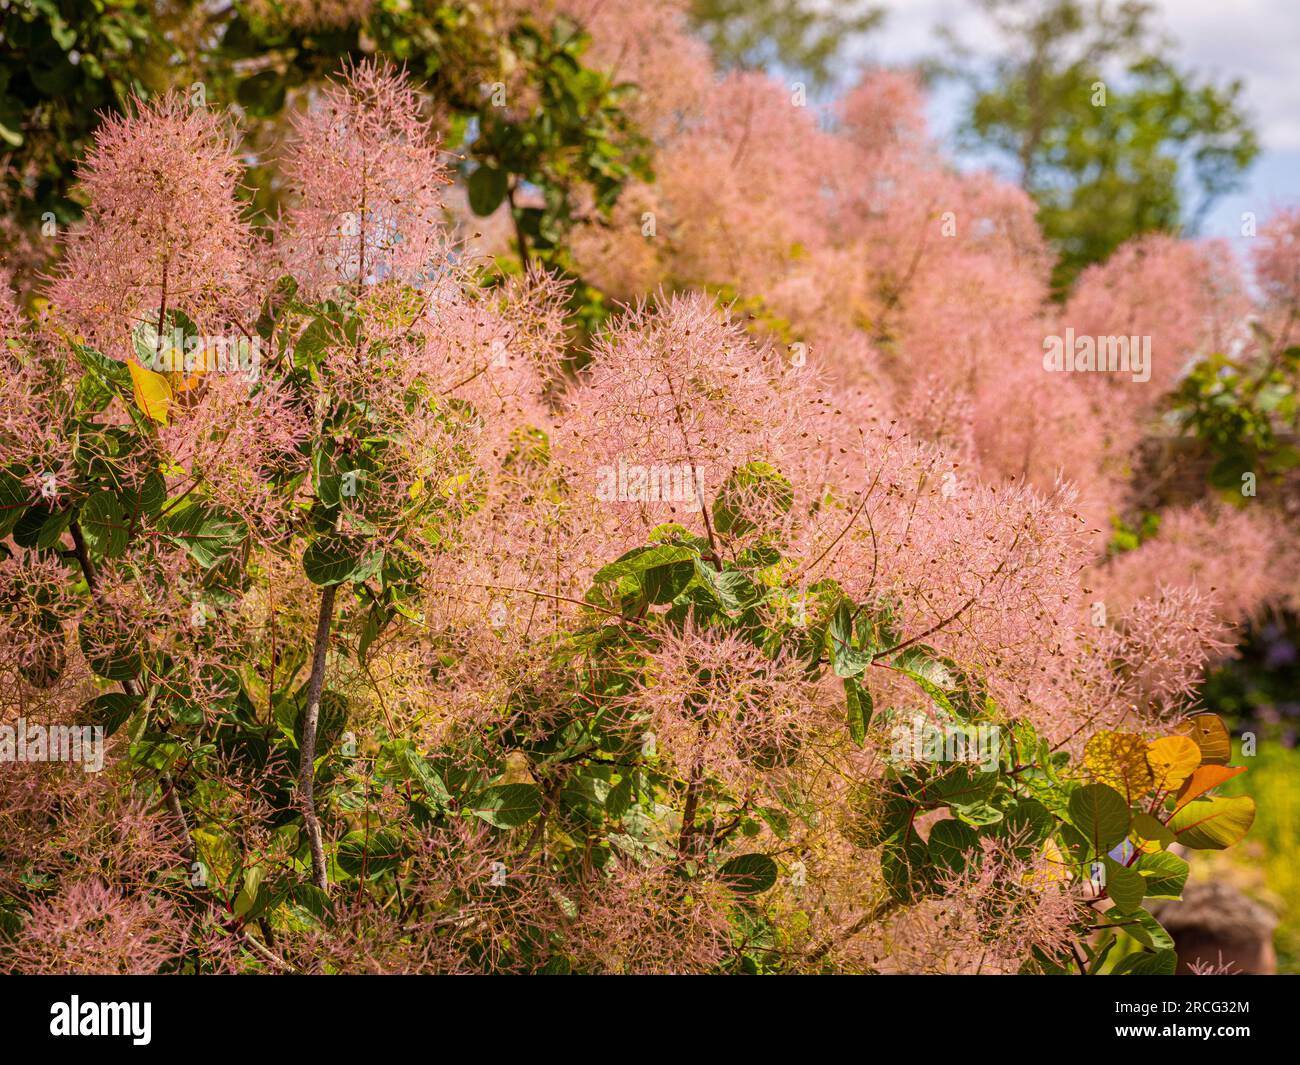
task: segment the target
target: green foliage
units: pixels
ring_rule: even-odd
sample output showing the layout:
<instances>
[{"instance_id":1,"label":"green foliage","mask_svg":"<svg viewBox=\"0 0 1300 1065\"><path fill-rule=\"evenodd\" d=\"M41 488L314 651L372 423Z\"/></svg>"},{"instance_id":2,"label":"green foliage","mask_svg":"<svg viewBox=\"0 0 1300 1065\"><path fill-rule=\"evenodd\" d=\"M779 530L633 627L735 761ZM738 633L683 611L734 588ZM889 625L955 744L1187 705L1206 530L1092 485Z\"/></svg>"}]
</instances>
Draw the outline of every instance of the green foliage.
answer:
<instances>
[{"instance_id":1,"label":"green foliage","mask_svg":"<svg viewBox=\"0 0 1300 1065\"><path fill-rule=\"evenodd\" d=\"M1219 849L1239 841L1254 814L1250 798L1208 798L1187 781L1203 752L1186 736L1145 745L1135 768L1132 743L1090 743L1086 777L1021 721L1008 721L976 678L929 646L901 638L889 600L852 601L832 580L802 589L791 582L778 531L793 494L781 471L757 459L736 468L714 514L727 517L703 537L669 524L594 575L577 628L554 635L548 678L569 678L567 690L523 684L510 695L510 713L427 754L402 737L386 736L363 756L342 742L350 717L346 699L326 689L321 696L314 769L319 806L343 820L385 790L403 793L408 816L377 825L355 819L326 853L330 879L402 895L419 832L465 819L506 842L519 832L527 855L541 840L559 899L589 864L602 869L614 858L672 863L685 892L713 883L730 893L739 972L780 971L780 931L764 901L783 873L778 840L793 819L811 816L796 788L777 787L760 799L702 771L683 776L642 740L643 723L626 715L624 697L634 684L647 683L656 648L691 626L738 639L766 658L803 661L810 680L838 675L845 687L844 729L852 744L886 723L874 717L866 675L882 669L910 679L940 719L959 731L996 726L1008 737L991 764L909 759L892 762L881 778L863 782L863 824L852 832L857 845L877 850L889 908L942 896L987 860L986 841L1037 864L1045 883L1097 881L1096 894L1079 896L1075 956L1033 959L1030 969L1102 971L1119 936L1132 942L1116 973L1166 972L1172 955L1168 937L1141 905L1145 898L1178 898L1188 870L1168 844ZM231 786L230 764L253 777L276 813L274 843L265 854L242 854L198 805L194 842L238 921L330 922L330 897L308 881L309 850L291 788L304 737L307 686L301 682L306 637L284 652L274 687L259 694L275 709L272 722L258 715L253 669L236 654L211 647L220 664L199 709L171 679L166 649L136 640L92 609L82 624L81 647L99 676L131 685L93 699L86 715L113 731L129 726L132 759L157 781L179 763L211 800ZM362 410L337 396L330 399L308 458L313 492L309 521L276 550L300 559L312 580L352 590L343 608L377 630L398 618L420 575L411 560L370 554L338 531L344 513L385 530L438 520L428 501L396 514L336 490L335 441L354 441L351 457L382 478L388 443ZM239 548L249 533L198 491L163 502L128 484L109 460L88 464L65 509L26 524L41 529L56 515L85 534L86 574L107 558L129 553L136 567L150 567L153 535L182 545L215 594L237 592L252 578ZM271 326L320 322L329 343L350 343L364 327L347 309L283 300ZM503 965L523 971L572 969L572 961L539 939ZM301 345L283 383L304 393L317 386L320 349ZM84 374L129 406L136 398L128 382L107 373L93 352L83 352ZM107 433L95 406L83 404L67 412L69 436ZM136 417L118 443L137 452L156 452L152 421ZM1164 783L1115 790L1116 773ZM786 752L755 748L755 763L778 765ZM295 493L302 481L286 471L281 488ZM936 811L942 816L923 834L917 825ZM19 471L8 470L3 481L12 495ZM1161 768L1186 762L1177 781ZM125 535L117 522L132 513Z\"/></svg>"},{"instance_id":2,"label":"green foliage","mask_svg":"<svg viewBox=\"0 0 1300 1065\"><path fill-rule=\"evenodd\" d=\"M183 578L214 609L234 602L265 577L266 556L254 554L249 527L209 495L203 478L193 478L169 499L160 470L171 467L140 388L124 366L64 337L82 380L50 430L67 443L75 462L54 503L37 496L25 469L0 470L7 536L66 568L69 594L85 600L76 640L89 668L108 688L84 706L85 717L111 734L127 728L131 759L155 788L170 789L165 776L181 765L191 786L217 802L227 792L263 794L276 810L270 828L292 830L293 841L279 840L253 864L262 869L287 845L291 878L270 886L252 877L239 882L240 855L213 855L229 848L219 826L200 819L192 834L201 862L218 865L242 913L269 914L284 906L313 904L304 875L309 848L293 784L306 740L309 691L300 674L311 653L311 630L284 633L265 674L242 641L227 646L206 633L200 614L189 632L144 633L101 604L97 577L108 563L122 567L140 596ZM269 490L302 503L302 520L274 544L260 547L300 564L313 583L342 591L343 624L363 622L358 654L396 617L407 615L420 590L421 566L400 537L435 536L448 505L439 491L400 493L366 491L385 476L396 442L375 411L330 391L320 365L326 349L359 344L364 327L357 310L334 303L305 304L282 282L275 306L267 309L266 334L307 335L280 364L276 388L317 412L320 428L292 461L260 470ZM349 832L330 854L331 867L345 876L376 877L395 869L407 851L403 836L387 826L381 832ZM314 715L314 772L328 794L342 784L349 705L341 694L325 689ZM495 824L513 824L534 814L511 787L488 794L480 810ZM469 415L459 406L434 402L431 406L448 427L450 474L464 454L457 442ZM10 354L54 382L64 369L39 346L16 344ZM446 792L425 764L404 750L401 764L435 801ZM32 662L28 680L48 687L66 664L61 655ZM52 608L33 620L39 627L60 632L61 617ZM110 396L129 417L116 425L103 420ZM340 789L329 798L345 807L350 797ZM361 475L344 490L343 469ZM193 674L191 655L206 663ZM168 325L184 326L174 312Z\"/></svg>"},{"instance_id":3,"label":"green foliage","mask_svg":"<svg viewBox=\"0 0 1300 1065\"><path fill-rule=\"evenodd\" d=\"M1130 830L1132 817L1124 797L1112 788L1101 784L1094 784L1077 789L1070 797L1068 808L1071 824L1080 831L1089 843L1094 856L1103 855L1126 838Z\"/></svg>"},{"instance_id":4,"label":"green foliage","mask_svg":"<svg viewBox=\"0 0 1300 1065\"><path fill-rule=\"evenodd\" d=\"M911 679L952 728L998 725L1011 737L993 765L908 760L890 765L883 779L866 785L859 845L879 849L880 870L894 907L942 895L985 860L982 839L997 840L1045 863L1047 881L1099 882L1095 894L1081 896L1075 933L1084 968L1099 971L1118 936L1132 942L1121 972L1165 971L1169 964L1168 937L1141 905L1145 898L1178 898L1187 874L1186 862L1164 849L1177 838L1186 846L1217 848L1240 840L1254 812L1250 801L1206 798L1164 767L1203 757L1194 741L1180 736L1155 747L1137 740L1147 781L1160 780L1162 790L1128 788L1126 796L1095 777L1108 771L1100 757L1091 760L1085 777L1023 722L1007 722L976 679L929 647L903 643L894 631L889 603L853 603L831 582L801 592L788 584L774 527L789 504L784 477L768 465L753 461L732 477L776 504L763 521L716 523L711 540L674 525L658 528L647 542L598 571L585 598L591 609L589 624L556 644L556 657L576 678L568 710L548 716L546 735L529 734L531 696L519 695L520 728L483 745L481 778L491 780L522 772L533 784L491 785L473 800L473 813L499 827L518 827L541 815L559 855L608 846L625 853L677 853L686 880L714 875L738 893L736 917L748 926L768 919L743 901L771 889L780 872L775 857L734 842L719 826L741 827L761 817L773 829L807 813L797 793L778 791L776 808L758 811L752 797L732 793L722 781L707 776L676 779L637 742L640 727L612 709L651 662L657 644L689 623L739 637L767 656L799 655L813 679L831 669L845 684L845 728L851 742L860 745L875 723L864 673L886 668ZM760 950L744 958L742 968L761 972L775 961ZM518 815L501 819L503 787L520 798ZM1078 968L1074 957L1035 961L1031 967ZM918 819L937 810L945 815L923 836ZM767 546L761 553L737 549L756 538ZM805 612L781 610L798 595ZM527 765L508 767L521 751Z\"/></svg>"},{"instance_id":5,"label":"green foliage","mask_svg":"<svg viewBox=\"0 0 1300 1065\"><path fill-rule=\"evenodd\" d=\"M471 206L480 215L492 214L503 201L509 201L522 260L534 255L562 266L562 238L574 221L575 194L579 188L590 189L597 211L608 213L629 177L651 178L647 141L637 133L622 111L622 102L637 89L630 83L612 84L607 77L581 65L590 38L561 21L547 31L525 21L509 34L510 53L533 74L529 88L537 101L526 111L511 101L503 82L473 113L474 134L465 142L474 165L468 181ZM517 203L516 194L531 188L541 193L541 205Z\"/></svg>"},{"instance_id":6,"label":"green foliage","mask_svg":"<svg viewBox=\"0 0 1300 1065\"><path fill-rule=\"evenodd\" d=\"M855 601L830 579L802 588L782 531L795 491L782 472L758 457L735 468L709 511L705 537L668 525L595 573L574 627L541 644L539 672L519 678L495 717L427 752L400 735L377 735L364 751L347 741L348 700L321 684L327 653L367 666L367 652L389 627L416 623L424 569L406 538L442 545L450 502L445 482L470 485L459 505L474 506L474 471L457 437L478 415L464 403L411 393L446 429L448 466L402 493L365 491L389 477L403 444L374 409L329 389L324 354L361 345L366 321L351 302L307 302L285 278L257 321L259 336L282 338L273 378L281 399L313 412L313 433L285 463L259 472L296 516L276 541L264 544L197 479L168 499L157 415L127 368L67 339L81 379L50 432L71 445L74 473L54 504L32 493L29 469L0 469L0 533L64 570L68 593L82 602L78 647L105 690L87 702L86 717L128 737L131 767L142 794L163 802L180 776L192 791L193 845L237 931L252 920L301 927L334 919L310 840L313 809L339 829L324 846L329 881L399 899L412 884L417 835L426 830L480 832L502 851L541 861L557 896L615 860L670 866L683 891L726 891L739 972L778 971L787 964L767 898L780 878L789 824L817 816L793 785L742 793L701 767L684 773L643 741L645 722L627 712L629 691L653 684L654 651L692 629L735 640L764 661L795 661L810 680L844 684L844 739L857 747L891 722L871 698L872 671L904 677L943 723L965 735L993 725L1012 737L989 766L928 759L893 762L880 779L861 781L863 824L852 826L853 840L876 852L889 907L942 896L983 861L985 842L1046 863L1048 882L1106 873L1097 896L1081 900L1075 932L1083 958L1037 958L1040 969L1100 968L1118 935L1138 943L1122 971L1164 971L1172 964L1169 938L1140 907L1145 897L1176 897L1187 872L1166 849L1170 841L1216 849L1235 844L1249 826L1252 801L1170 793L1122 792L1073 766L1023 722L1007 720L978 676L898 628L899 605L883 597ZM448 99L465 138L472 205L483 213L509 202L522 252L558 264L576 190L588 186L603 209L646 160L618 105L626 91L581 66L586 39L562 26L546 33L525 23L501 37L452 6L380 4L364 32ZM265 552L301 571L321 591L318 630L284 631L264 662L198 631L156 638L126 629L96 598L95 573L110 560L146 587L175 582L176 551L183 552L187 577L214 603L234 602L267 580ZM360 48L360 27L309 33L249 20L237 6L216 16L210 91L264 117ZM535 110L500 108L479 89L483 74L521 64L541 101ZM224 807L255 792L269 814L259 848L244 854L223 824ZM519 971L570 971L573 961L524 929L497 967ZM526 428L510 438L513 462L546 466L548 441ZM757 742L747 755L760 767L781 767L801 752L797 735L788 747ZM31 684L50 685L66 666L59 652L23 667ZM431 634L433 671L456 662L456 633ZM398 795L402 815L375 826L367 814L379 796ZM178 657L201 650L208 665L201 679L188 676ZM271 55L275 60L252 75L237 73L239 59ZM62 619L44 606L35 626L59 633ZM522 205L513 195L540 189L543 206ZM128 416L120 422L105 413L113 400ZM303 809L301 781L316 784Z\"/></svg>"},{"instance_id":7,"label":"green foliage","mask_svg":"<svg viewBox=\"0 0 1300 1065\"><path fill-rule=\"evenodd\" d=\"M1136 526L1128 524L1120 515L1112 515L1113 538L1107 547L1108 556L1113 556L1134 550L1158 534L1160 524L1160 513L1149 511L1142 513Z\"/></svg>"},{"instance_id":8,"label":"green foliage","mask_svg":"<svg viewBox=\"0 0 1300 1065\"><path fill-rule=\"evenodd\" d=\"M1254 492L1244 492L1243 484L1251 474L1257 483L1275 479L1300 464L1300 449L1296 448L1295 435L1300 422L1300 407L1297 403L1296 383L1300 376L1300 346L1280 347L1259 324L1255 328L1262 353L1234 359L1218 352L1196 363L1171 399L1173 411L1185 433L1195 436L1208 448L1215 461L1209 472L1210 484L1239 505Z\"/></svg>"},{"instance_id":9,"label":"green foliage","mask_svg":"<svg viewBox=\"0 0 1300 1065\"><path fill-rule=\"evenodd\" d=\"M474 801L473 813L493 826L504 830L525 824L539 814L541 809L541 796L536 786L529 784L517 783L490 786L480 793Z\"/></svg>"},{"instance_id":10,"label":"green foliage","mask_svg":"<svg viewBox=\"0 0 1300 1065\"><path fill-rule=\"evenodd\" d=\"M719 876L740 894L760 894L774 886L778 876L778 867L771 858L762 854L750 853L736 856L722 865Z\"/></svg>"},{"instance_id":11,"label":"green foliage","mask_svg":"<svg viewBox=\"0 0 1300 1065\"><path fill-rule=\"evenodd\" d=\"M80 215L73 188L74 172L102 113L123 113L133 93L146 96L174 86L206 106L238 105L249 121L252 144L272 141L287 99L377 51L401 65L446 108L450 133L446 148L466 152L471 204L483 215L510 198L522 257L536 256L563 267L562 236L575 221L576 202L590 198L597 212L607 212L630 176L650 179L649 146L623 111L636 86L615 83L582 63L590 39L564 19L544 27L525 18L499 26L471 4L376 4L364 24L307 28L260 17L236 3L204 13L201 27L187 4L126 2L82 4L43 0L15 0L4 23L0 70L0 150L7 151L9 195L30 222L51 209L61 222ZM274 214L278 192L270 168L254 164L248 175L255 207L266 218ZM524 192L539 197L540 205L513 202ZM188 46L198 32L206 43L200 51Z\"/></svg>"}]
</instances>

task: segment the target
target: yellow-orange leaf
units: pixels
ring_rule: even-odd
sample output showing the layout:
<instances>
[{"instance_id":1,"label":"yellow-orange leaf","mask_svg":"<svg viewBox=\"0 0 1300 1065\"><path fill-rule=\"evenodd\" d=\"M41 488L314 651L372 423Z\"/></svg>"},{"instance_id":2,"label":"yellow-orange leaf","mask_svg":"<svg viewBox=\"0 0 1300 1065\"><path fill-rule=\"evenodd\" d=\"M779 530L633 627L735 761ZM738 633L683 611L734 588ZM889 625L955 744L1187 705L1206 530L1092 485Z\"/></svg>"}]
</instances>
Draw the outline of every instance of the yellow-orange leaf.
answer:
<instances>
[{"instance_id":1,"label":"yellow-orange leaf","mask_svg":"<svg viewBox=\"0 0 1300 1065\"><path fill-rule=\"evenodd\" d=\"M1216 765L1203 765L1196 769L1183 785L1178 794L1175 811L1217 786L1246 771L1246 767L1232 767Z\"/></svg>"},{"instance_id":2,"label":"yellow-orange leaf","mask_svg":"<svg viewBox=\"0 0 1300 1065\"><path fill-rule=\"evenodd\" d=\"M1193 716L1180 723L1175 731L1189 736L1200 747L1202 764L1226 765L1231 758L1231 741L1228 729L1220 717L1211 713L1202 713Z\"/></svg>"},{"instance_id":3,"label":"yellow-orange leaf","mask_svg":"<svg viewBox=\"0 0 1300 1065\"><path fill-rule=\"evenodd\" d=\"M1151 742L1147 749L1147 758L1156 790L1164 792L1172 791L1182 785L1201 763L1201 748L1190 738L1182 735L1162 737Z\"/></svg>"},{"instance_id":4,"label":"yellow-orange leaf","mask_svg":"<svg viewBox=\"0 0 1300 1065\"><path fill-rule=\"evenodd\" d=\"M197 388L204 382L204 371L196 371L187 375L183 373L169 373L168 379L174 393L179 393L189 391Z\"/></svg>"},{"instance_id":5,"label":"yellow-orange leaf","mask_svg":"<svg viewBox=\"0 0 1300 1065\"><path fill-rule=\"evenodd\" d=\"M1093 736L1086 745L1084 757L1087 769L1096 780L1113 788L1131 802L1149 793L1153 784L1153 778L1147 763L1147 743L1137 734L1105 731Z\"/></svg>"},{"instance_id":6,"label":"yellow-orange leaf","mask_svg":"<svg viewBox=\"0 0 1300 1065\"><path fill-rule=\"evenodd\" d=\"M172 399L172 390L165 376L142 367L133 360L128 359L127 363L133 384L133 393L136 404L147 417L164 425L168 423L168 416Z\"/></svg>"}]
</instances>

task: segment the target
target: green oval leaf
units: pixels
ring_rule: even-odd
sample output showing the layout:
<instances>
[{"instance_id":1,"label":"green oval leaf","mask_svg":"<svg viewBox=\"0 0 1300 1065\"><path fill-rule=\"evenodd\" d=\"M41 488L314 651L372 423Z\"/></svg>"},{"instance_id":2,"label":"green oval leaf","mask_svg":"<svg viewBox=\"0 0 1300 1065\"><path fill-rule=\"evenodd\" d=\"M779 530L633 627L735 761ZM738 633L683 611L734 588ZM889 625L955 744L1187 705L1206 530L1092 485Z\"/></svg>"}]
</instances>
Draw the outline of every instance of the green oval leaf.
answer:
<instances>
[{"instance_id":1,"label":"green oval leaf","mask_svg":"<svg viewBox=\"0 0 1300 1065\"><path fill-rule=\"evenodd\" d=\"M541 797L537 786L524 783L491 786L474 798L472 812L486 822L500 828L512 828L524 824L539 813L541 808Z\"/></svg>"},{"instance_id":2,"label":"green oval leaf","mask_svg":"<svg viewBox=\"0 0 1300 1065\"><path fill-rule=\"evenodd\" d=\"M1141 875L1133 869L1125 866L1107 856L1104 860L1106 893L1119 911L1127 913L1139 907L1145 895L1146 885Z\"/></svg>"},{"instance_id":3,"label":"green oval leaf","mask_svg":"<svg viewBox=\"0 0 1300 1065\"><path fill-rule=\"evenodd\" d=\"M0 470L0 538L8 535L13 529L23 515L34 494L17 474L6 470Z\"/></svg>"},{"instance_id":4,"label":"green oval leaf","mask_svg":"<svg viewBox=\"0 0 1300 1065\"><path fill-rule=\"evenodd\" d=\"M363 830L353 830L339 844L336 859L338 866L352 876L361 876L364 868L366 877L374 876L392 869L401 862L403 851L403 840L395 830L383 828L367 833Z\"/></svg>"},{"instance_id":5,"label":"green oval leaf","mask_svg":"<svg viewBox=\"0 0 1300 1065\"><path fill-rule=\"evenodd\" d=\"M100 491L91 496L83 506L80 518L80 525L87 541L93 548L106 558L117 558L125 552L128 539L128 519L114 492Z\"/></svg>"},{"instance_id":6,"label":"green oval leaf","mask_svg":"<svg viewBox=\"0 0 1300 1065\"><path fill-rule=\"evenodd\" d=\"M1094 855L1103 855L1127 837L1131 822L1130 809L1122 796L1111 787L1101 784L1093 784L1078 788L1071 796L1068 805L1069 817L1075 826L1089 841Z\"/></svg>"},{"instance_id":7,"label":"green oval leaf","mask_svg":"<svg viewBox=\"0 0 1300 1065\"><path fill-rule=\"evenodd\" d=\"M471 208L478 216L487 216L495 212L507 195L508 187L508 173L488 164L481 164L468 178L468 197Z\"/></svg>"},{"instance_id":8,"label":"green oval leaf","mask_svg":"<svg viewBox=\"0 0 1300 1065\"><path fill-rule=\"evenodd\" d=\"M247 535L247 528L238 516L222 508L200 503L196 503L165 515L158 523L159 529L188 554L203 568L210 569L228 556L240 546Z\"/></svg>"},{"instance_id":9,"label":"green oval leaf","mask_svg":"<svg viewBox=\"0 0 1300 1065\"><path fill-rule=\"evenodd\" d=\"M323 586L341 583L345 581L362 582L375 573L382 567L383 552L378 550L368 550L370 542L336 534L327 534L316 539L310 544L303 556L303 564L306 574L313 583Z\"/></svg>"},{"instance_id":10,"label":"green oval leaf","mask_svg":"<svg viewBox=\"0 0 1300 1065\"><path fill-rule=\"evenodd\" d=\"M733 857L722 866L719 875L732 889L742 894L758 894L766 891L775 885L778 874L778 869L775 861L765 854L751 853Z\"/></svg>"},{"instance_id":11,"label":"green oval leaf","mask_svg":"<svg viewBox=\"0 0 1300 1065\"><path fill-rule=\"evenodd\" d=\"M869 690L854 678L846 677L844 681L847 709L847 723L850 737L856 746L860 747L864 744L867 730L873 714L873 699Z\"/></svg>"},{"instance_id":12,"label":"green oval leaf","mask_svg":"<svg viewBox=\"0 0 1300 1065\"><path fill-rule=\"evenodd\" d=\"M1167 851L1157 851L1140 856L1133 868L1146 880L1145 895L1149 898L1179 899L1188 877L1189 865L1185 860Z\"/></svg>"},{"instance_id":13,"label":"green oval leaf","mask_svg":"<svg viewBox=\"0 0 1300 1065\"><path fill-rule=\"evenodd\" d=\"M644 574L643 585L646 598L649 603L657 605L669 603L685 589L694 575L694 566L692 560L684 560L647 569Z\"/></svg>"},{"instance_id":14,"label":"green oval leaf","mask_svg":"<svg viewBox=\"0 0 1300 1065\"><path fill-rule=\"evenodd\" d=\"M1255 816L1255 802L1249 795L1195 800L1182 808L1167 823L1178 842L1193 849L1225 849L1236 844L1248 833Z\"/></svg>"},{"instance_id":15,"label":"green oval leaf","mask_svg":"<svg viewBox=\"0 0 1300 1065\"><path fill-rule=\"evenodd\" d=\"M938 872L957 874L965 870L972 853L979 850L979 837L973 828L963 822L951 819L937 821L932 827L928 841L929 855Z\"/></svg>"},{"instance_id":16,"label":"green oval leaf","mask_svg":"<svg viewBox=\"0 0 1300 1065\"><path fill-rule=\"evenodd\" d=\"M83 705L81 713L91 724L103 727L105 736L110 736L128 720L143 703L143 697L119 692L113 692L101 695Z\"/></svg>"}]
</instances>

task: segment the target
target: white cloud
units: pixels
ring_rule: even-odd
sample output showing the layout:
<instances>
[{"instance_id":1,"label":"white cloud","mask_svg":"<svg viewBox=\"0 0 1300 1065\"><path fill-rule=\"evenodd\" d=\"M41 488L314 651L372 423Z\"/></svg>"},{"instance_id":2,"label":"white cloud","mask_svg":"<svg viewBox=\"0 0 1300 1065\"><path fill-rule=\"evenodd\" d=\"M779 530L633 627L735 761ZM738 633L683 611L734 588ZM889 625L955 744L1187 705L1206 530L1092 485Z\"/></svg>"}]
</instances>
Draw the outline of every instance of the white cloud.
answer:
<instances>
[{"instance_id":1,"label":"white cloud","mask_svg":"<svg viewBox=\"0 0 1300 1065\"><path fill-rule=\"evenodd\" d=\"M1264 145L1273 151L1300 147L1300 81L1295 76L1295 63L1300 51L1300 6L1293 0L1236 0L1230 5L1218 0L1167 0L1162 5L1165 22L1181 46L1180 50L1192 65L1224 77L1240 77L1246 84L1246 99L1257 120Z\"/></svg>"}]
</instances>

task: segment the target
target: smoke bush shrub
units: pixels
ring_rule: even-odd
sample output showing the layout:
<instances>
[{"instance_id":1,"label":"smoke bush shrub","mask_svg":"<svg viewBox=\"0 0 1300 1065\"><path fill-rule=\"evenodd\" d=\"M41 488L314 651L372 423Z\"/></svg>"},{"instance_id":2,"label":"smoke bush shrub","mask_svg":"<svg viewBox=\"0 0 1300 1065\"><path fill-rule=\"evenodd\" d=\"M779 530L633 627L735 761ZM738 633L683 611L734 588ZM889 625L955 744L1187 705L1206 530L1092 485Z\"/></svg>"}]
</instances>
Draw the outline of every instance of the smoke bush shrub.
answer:
<instances>
[{"instance_id":1,"label":"smoke bush shrub","mask_svg":"<svg viewBox=\"0 0 1300 1065\"><path fill-rule=\"evenodd\" d=\"M103 774L57 764L5 766L1 807L4 963L13 970L439 972L1173 971L1172 942L1140 903L1179 895L1188 868L1169 846L1226 848L1249 829L1252 801L1207 794L1230 777L1222 723L1205 714L1171 725L1213 637L1208 607L1191 591L1170 618L1160 597L1137 597L1119 625L1093 625L1082 575L1091 560L1070 487L979 476L955 449L912 434L862 388L792 366L785 348L731 319L707 294L663 291L633 305L595 340L580 374L565 371L564 286L542 272L488 282L451 233L439 196L446 172L415 92L395 71L364 63L299 118L282 168L289 206L271 234L254 233L239 209L237 137L215 116L168 96L104 127L82 175L90 205L37 320L4 310L5 411L0 426L0 652L5 720L98 726L109 739ZM207 359L219 341L256 359Z\"/></svg>"}]
</instances>

